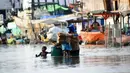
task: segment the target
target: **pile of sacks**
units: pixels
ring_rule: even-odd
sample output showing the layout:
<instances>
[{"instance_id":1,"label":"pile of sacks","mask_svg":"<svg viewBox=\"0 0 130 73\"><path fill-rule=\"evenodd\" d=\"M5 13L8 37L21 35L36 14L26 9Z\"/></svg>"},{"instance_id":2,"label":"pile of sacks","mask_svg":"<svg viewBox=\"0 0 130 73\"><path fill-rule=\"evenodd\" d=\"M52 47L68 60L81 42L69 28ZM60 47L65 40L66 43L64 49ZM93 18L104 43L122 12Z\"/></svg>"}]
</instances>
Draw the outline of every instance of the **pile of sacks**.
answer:
<instances>
[{"instance_id":1,"label":"pile of sacks","mask_svg":"<svg viewBox=\"0 0 130 73\"><path fill-rule=\"evenodd\" d=\"M51 28L50 28L48 32L47 33L47 38L50 40L55 41L59 40L57 39L58 37L58 33L62 33L67 34L68 33L68 29L67 28L63 29L59 27L55 26Z\"/></svg>"},{"instance_id":2,"label":"pile of sacks","mask_svg":"<svg viewBox=\"0 0 130 73\"><path fill-rule=\"evenodd\" d=\"M79 40L77 36L65 34L63 33L58 33L58 36L57 43L61 43L60 44L64 42L65 41L71 45L73 51L78 50L79 50Z\"/></svg>"},{"instance_id":3,"label":"pile of sacks","mask_svg":"<svg viewBox=\"0 0 130 73\"><path fill-rule=\"evenodd\" d=\"M71 38L70 37L68 34L62 33L58 33L57 43L62 43L66 41L68 43L70 43Z\"/></svg>"}]
</instances>

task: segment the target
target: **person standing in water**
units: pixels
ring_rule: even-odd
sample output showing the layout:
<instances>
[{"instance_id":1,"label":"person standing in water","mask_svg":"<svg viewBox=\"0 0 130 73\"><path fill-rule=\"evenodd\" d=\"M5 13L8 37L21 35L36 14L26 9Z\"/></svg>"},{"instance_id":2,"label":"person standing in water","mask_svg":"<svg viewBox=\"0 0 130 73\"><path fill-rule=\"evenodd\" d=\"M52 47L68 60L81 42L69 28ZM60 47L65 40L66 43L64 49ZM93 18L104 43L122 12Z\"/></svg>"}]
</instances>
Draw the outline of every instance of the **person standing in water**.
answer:
<instances>
[{"instance_id":1,"label":"person standing in water","mask_svg":"<svg viewBox=\"0 0 130 73\"><path fill-rule=\"evenodd\" d=\"M39 57L40 56L44 58L47 58L47 54L48 54L52 53L50 52L45 51L47 50L47 47L45 46L42 47L42 52L41 52L37 55L36 53L36 57Z\"/></svg>"},{"instance_id":2,"label":"person standing in water","mask_svg":"<svg viewBox=\"0 0 130 73\"><path fill-rule=\"evenodd\" d=\"M79 37L77 36L79 36L77 32L76 24L71 24L68 26L69 32L68 34L70 38L70 43L72 50L70 52L71 54L76 53L78 57L80 49L79 44Z\"/></svg>"}]
</instances>

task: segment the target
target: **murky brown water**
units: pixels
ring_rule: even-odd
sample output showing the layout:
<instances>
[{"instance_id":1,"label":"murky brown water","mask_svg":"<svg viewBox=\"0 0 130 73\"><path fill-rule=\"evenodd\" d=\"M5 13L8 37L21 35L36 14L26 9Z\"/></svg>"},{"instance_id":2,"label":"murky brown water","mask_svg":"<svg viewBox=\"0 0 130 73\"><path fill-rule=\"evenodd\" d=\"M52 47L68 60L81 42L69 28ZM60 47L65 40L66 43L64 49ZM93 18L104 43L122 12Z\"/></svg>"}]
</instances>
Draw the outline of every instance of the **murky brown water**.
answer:
<instances>
[{"instance_id":1,"label":"murky brown water","mask_svg":"<svg viewBox=\"0 0 130 73\"><path fill-rule=\"evenodd\" d=\"M86 49L85 47L81 47L80 56L78 57L65 58L63 57L51 57L51 55L48 55L47 59L43 59L39 57L40 58L35 58L35 54L39 53L41 49L42 45L27 45L9 46L2 46L1 44L0 49L0 73L130 73L130 49L129 47L120 49L118 48L110 48L106 49L104 48L100 48ZM48 48L52 47L48 45ZM48 49L49 52L52 49Z\"/></svg>"}]
</instances>

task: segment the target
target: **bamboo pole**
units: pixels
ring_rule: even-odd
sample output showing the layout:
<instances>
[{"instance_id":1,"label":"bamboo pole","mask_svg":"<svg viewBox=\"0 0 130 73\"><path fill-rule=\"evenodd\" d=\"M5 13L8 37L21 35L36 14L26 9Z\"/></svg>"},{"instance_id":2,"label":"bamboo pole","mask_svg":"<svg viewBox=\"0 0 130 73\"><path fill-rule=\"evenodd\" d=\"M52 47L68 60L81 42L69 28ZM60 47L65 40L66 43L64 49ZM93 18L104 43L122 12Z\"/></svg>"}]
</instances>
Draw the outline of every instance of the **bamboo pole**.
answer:
<instances>
[{"instance_id":1,"label":"bamboo pole","mask_svg":"<svg viewBox=\"0 0 130 73\"><path fill-rule=\"evenodd\" d=\"M48 9L47 0L45 0L45 4L47 10Z\"/></svg>"},{"instance_id":2,"label":"bamboo pole","mask_svg":"<svg viewBox=\"0 0 130 73\"><path fill-rule=\"evenodd\" d=\"M64 0L65 6L66 8L67 5L66 0Z\"/></svg>"},{"instance_id":3,"label":"bamboo pole","mask_svg":"<svg viewBox=\"0 0 130 73\"><path fill-rule=\"evenodd\" d=\"M55 3L55 0L53 0L54 5L53 3L54 11L54 15L56 15Z\"/></svg>"},{"instance_id":4,"label":"bamboo pole","mask_svg":"<svg viewBox=\"0 0 130 73\"><path fill-rule=\"evenodd\" d=\"M32 23L30 23L31 27L32 27L32 31L33 31L35 37L34 37L36 41L37 39L37 35L36 35L34 27Z\"/></svg>"},{"instance_id":5,"label":"bamboo pole","mask_svg":"<svg viewBox=\"0 0 130 73\"><path fill-rule=\"evenodd\" d=\"M111 44L110 33L110 21L108 27L108 32L107 41L107 45L111 46L109 45L111 45L110 42Z\"/></svg>"},{"instance_id":6,"label":"bamboo pole","mask_svg":"<svg viewBox=\"0 0 130 73\"><path fill-rule=\"evenodd\" d=\"M75 0L73 0L73 5L75 2Z\"/></svg>"},{"instance_id":7,"label":"bamboo pole","mask_svg":"<svg viewBox=\"0 0 130 73\"><path fill-rule=\"evenodd\" d=\"M57 0L57 3L60 4L59 1L60 0Z\"/></svg>"},{"instance_id":8,"label":"bamboo pole","mask_svg":"<svg viewBox=\"0 0 130 73\"><path fill-rule=\"evenodd\" d=\"M88 18L88 22L87 29L89 28L89 16Z\"/></svg>"},{"instance_id":9,"label":"bamboo pole","mask_svg":"<svg viewBox=\"0 0 130 73\"><path fill-rule=\"evenodd\" d=\"M122 17L120 15L120 46L122 49Z\"/></svg>"},{"instance_id":10,"label":"bamboo pole","mask_svg":"<svg viewBox=\"0 0 130 73\"><path fill-rule=\"evenodd\" d=\"M83 11L83 0L80 2L81 12L83 13L81 14L82 22L82 30L84 30L85 26L84 27L84 22Z\"/></svg>"},{"instance_id":11,"label":"bamboo pole","mask_svg":"<svg viewBox=\"0 0 130 73\"><path fill-rule=\"evenodd\" d=\"M38 6L40 9L40 0L38 0Z\"/></svg>"},{"instance_id":12,"label":"bamboo pole","mask_svg":"<svg viewBox=\"0 0 130 73\"><path fill-rule=\"evenodd\" d=\"M58 5L60 5L60 4L59 0L57 0ZM60 12L61 11L57 10L58 12L57 11L58 15Z\"/></svg>"},{"instance_id":13,"label":"bamboo pole","mask_svg":"<svg viewBox=\"0 0 130 73\"><path fill-rule=\"evenodd\" d=\"M35 4L34 0L32 0L31 4L32 12L32 19L34 19L34 13L35 6L34 2Z\"/></svg>"},{"instance_id":14,"label":"bamboo pole","mask_svg":"<svg viewBox=\"0 0 130 73\"><path fill-rule=\"evenodd\" d=\"M123 30L124 28L124 23L125 25L124 20L124 16L123 19Z\"/></svg>"},{"instance_id":15,"label":"bamboo pole","mask_svg":"<svg viewBox=\"0 0 130 73\"><path fill-rule=\"evenodd\" d=\"M107 24L106 19L105 21L105 33L106 31L105 36L105 46L107 49L107 32L106 30L107 26L106 28Z\"/></svg>"},{"instance_id":16,"label":"bamboo pole","mask_svg":"<svg viewBox=\"0 0 130 73\"><path fill-rule=\"evenodd\" d=\"M35 4L34 0L32 0L32 5L31 3L32 7L32 21L34 18L34 14ZM32 30L35 36L35 39L37 39L34 27L30 19L30 24L32 28Z\"/></svg>"},{"instance_id":17,"label":"bamboo pole","mask_svg":"<svg viewBox=\"0 0 130 73\"><path fill-rule=\"evenodd\" d=\"M114 47L114 41L115 43L114 38L114 26L113 24L112 31L112 47Z\"/></svg>"},{"instance_id":18,"label":"bamboo pole","mask_svg":"<svg viewBox=\"0 0 130 73\"><path fill-rule=\"evenodd\" d=\"M128 24L128 28L129 26L129 14L128 17L128 22L127 20Z\"/></svg>"}]
</instances>

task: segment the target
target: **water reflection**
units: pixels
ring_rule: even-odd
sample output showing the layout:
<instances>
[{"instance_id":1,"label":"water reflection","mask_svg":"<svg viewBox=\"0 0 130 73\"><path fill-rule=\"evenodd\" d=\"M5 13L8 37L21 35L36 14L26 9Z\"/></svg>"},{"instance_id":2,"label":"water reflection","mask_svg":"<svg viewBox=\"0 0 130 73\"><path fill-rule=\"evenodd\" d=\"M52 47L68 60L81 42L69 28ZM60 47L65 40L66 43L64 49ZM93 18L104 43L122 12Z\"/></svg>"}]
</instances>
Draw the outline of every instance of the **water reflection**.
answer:
<instances>
[{"instance_id":1,"label":"water reflection","mask_svg":"<svg viewBox=\"0 0 130 73\"><path fill-rule=\"evenodd\" d=\"M110 66L119 66L123 64L129 64L130 62L130 55L124 55L120 56L115 55L111 56L98 56L88 57L84 57L83 62L84 60L84 65L85 63L88 67L88 65L90 66L94 65L93 66L97 65L95 66L99 65Z\"/></svg>"},{"instance_id":2,"label":"water reflection","mask_svg":"<svg viewBox=\"0 0 130 73\"><path fill-rule=\"evenodd\" d=\"M54 66L65 65L76 65L80 63L80 58L78 57L52 57L52 60L54 64Z\"/></svg>"},{"instance_id":3,"label":"water reflection","mask_svg":"<svg viewBox=\"0 0 130 73\"><path fill-rule=\"evenodd\" d=\"M85 73L130 73L130 58L129 51L130 53L130 48L126 49L127 48L123 48L122 50L110 49L98 49L98 52L97 49L89 49L81 48L80 56L78 57L71 57L67 58L63 57L51 57L51 55L49 54L46 59L44 59L40 57L36 58L35 55L36 54L40 52L43 45L20 45L16 46L0 46L0 73L74 73L78 72ZM49 51L52 49L49 49L50 46L48 46L48 52ZM113 52L110 52L111 51Z\"/></svg>"}]
</instances>

